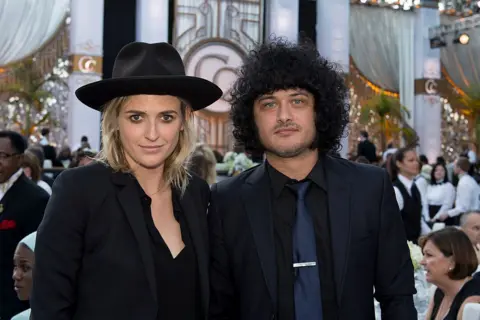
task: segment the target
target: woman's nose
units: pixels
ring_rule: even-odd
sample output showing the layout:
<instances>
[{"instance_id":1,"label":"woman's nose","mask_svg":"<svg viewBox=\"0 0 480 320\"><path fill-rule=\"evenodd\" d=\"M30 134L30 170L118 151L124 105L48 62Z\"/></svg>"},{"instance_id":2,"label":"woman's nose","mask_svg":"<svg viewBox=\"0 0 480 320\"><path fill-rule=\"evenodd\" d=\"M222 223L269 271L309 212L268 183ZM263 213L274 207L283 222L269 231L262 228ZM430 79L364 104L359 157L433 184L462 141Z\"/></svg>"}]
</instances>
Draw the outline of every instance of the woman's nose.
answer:
<instances>
[{"instance_id":1,"label":"woman's nose","mask_svg":"<svg viewBox=\"0 0 480 320\"><path fill-rule=\"evenodd\" d=\"M12 279L15 281L20 281L22 278L22 271L21 273L18 269L14 268L13 275L12 274Z\"/></svg>"}]
</instances>

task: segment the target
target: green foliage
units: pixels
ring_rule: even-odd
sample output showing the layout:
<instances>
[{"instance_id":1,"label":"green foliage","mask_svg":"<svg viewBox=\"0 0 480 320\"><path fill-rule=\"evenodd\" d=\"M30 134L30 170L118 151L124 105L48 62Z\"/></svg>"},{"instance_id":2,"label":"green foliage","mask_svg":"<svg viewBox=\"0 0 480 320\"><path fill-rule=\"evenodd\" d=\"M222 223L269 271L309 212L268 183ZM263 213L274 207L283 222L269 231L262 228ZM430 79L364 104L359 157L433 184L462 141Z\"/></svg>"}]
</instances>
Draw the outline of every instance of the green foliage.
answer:
<instances>
[{"instance_id":1,"label":"green foliage","mask_svg":"<svg viewBox=\"0 0 480 320\"><path fill-rule=\"evenodd\" d=\"M15 99L9 104L15 107L12 119L8 119L19 125L23 134L28 137L34 132L35 128L45 123L49 120L50 116L46 109L46 103L49 98L54 98L52 93L43 89L45 83L51 81L60 82L67 87L65 81L56 75L52 74L46 75L42 74L36 64L34 59L27 59L13 66L10 70L14 83L5 83L0 85L0 95Z\"/></svg>"},{"instance_id":2,"label":"green foliage","mask_svg":"<svg viewBox=\"0 0 480 320\"><path fill-rule=\"evenodd\" d=\"M407 144L414 144L418 139L416 132L405 120L410 118L410 111L404 106L403 106L397 98L391 97L382 92L382 93L373 97L364 104L361 109L360 120L360 124L373 126L373 128L380 136L381 149L385 151L387 141L397 134L400 134L405 140ZM373 124L370 122L372 115L377 119Z\"/></svg>"}]
</instances>

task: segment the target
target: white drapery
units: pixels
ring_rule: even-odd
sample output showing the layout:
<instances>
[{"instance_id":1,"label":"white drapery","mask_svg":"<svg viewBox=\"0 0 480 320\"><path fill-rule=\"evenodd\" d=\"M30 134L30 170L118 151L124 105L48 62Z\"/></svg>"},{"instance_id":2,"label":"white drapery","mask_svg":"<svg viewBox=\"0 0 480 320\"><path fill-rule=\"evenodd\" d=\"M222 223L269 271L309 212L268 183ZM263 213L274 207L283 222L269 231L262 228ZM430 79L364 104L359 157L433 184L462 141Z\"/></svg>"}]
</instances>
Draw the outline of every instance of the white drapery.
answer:
<instances>
[{"instance_id":1,"label":"white drapery","mask_svg":"<svg viewBox=\"0 0 480 320\"><path fill-rule=\"evenodd\" d=\"M441 59L442 63L453 82L462 89L464 90L470 86L480 84L480 28L475 28L466 31L470 38L468 45L452 44L455 34L447 34L444 39L447 44L447 46L440 49L441 51ZM451 24L458 18L448 16L442 16L441 21L442 24Z\"/></svg>"},{"instance_id":2,"label":"white drapery","mask_svg":"<svg viewBox=\"0 0 480 320\"><path fill-rule=\"evenodd\" d=\"M412 111L414 104L414 35L415 13L385 8L368 7L363 5L352 5L350 9L350 53L357 67L365 77L374 83L387 90L400 92L400 102Z\"/></svg>"},{"instance_id":3,"label":"white drapery","mask_svg":"<svg viewBox=\"0 0 480 320\"><path fill-rule=\"evenodd\" d=\"M70 0L2 0L0 3L0 32L0 66L6 65L15 61L20 60L32 54L40 48L54 35L63 21L69 9Z\"/></svg>"}]
</instances>

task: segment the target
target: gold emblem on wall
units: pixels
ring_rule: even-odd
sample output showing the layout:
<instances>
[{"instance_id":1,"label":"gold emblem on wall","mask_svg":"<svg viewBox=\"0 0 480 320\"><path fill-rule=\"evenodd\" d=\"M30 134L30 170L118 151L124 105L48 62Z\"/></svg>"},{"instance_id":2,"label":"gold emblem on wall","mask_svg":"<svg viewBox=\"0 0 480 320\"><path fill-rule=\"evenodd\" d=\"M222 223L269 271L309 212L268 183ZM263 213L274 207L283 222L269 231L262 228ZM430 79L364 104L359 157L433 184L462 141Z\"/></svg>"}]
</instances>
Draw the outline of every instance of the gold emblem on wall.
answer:
<instances>
[{"instance_id":1,"label":"gold emblem on wall","mask_svg":"<svg viewBox=\"0 0 480 320\"><path fill-rule=\"evenodd\" d=\"M73 55L72 59L73 69L74 72L86 73L90 74L93 73L102 74L102 64L103 60L101 56L85 55Z\"/></svg>"}]
</instances>

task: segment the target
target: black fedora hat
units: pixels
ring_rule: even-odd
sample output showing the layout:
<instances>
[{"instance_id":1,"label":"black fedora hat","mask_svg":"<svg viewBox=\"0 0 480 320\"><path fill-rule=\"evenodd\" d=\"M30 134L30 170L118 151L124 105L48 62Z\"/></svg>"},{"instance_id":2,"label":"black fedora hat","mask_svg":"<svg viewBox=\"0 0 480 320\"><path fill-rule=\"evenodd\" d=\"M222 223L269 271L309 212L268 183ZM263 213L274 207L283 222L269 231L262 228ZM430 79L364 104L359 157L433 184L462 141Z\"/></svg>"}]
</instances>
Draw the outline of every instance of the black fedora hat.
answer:
<instances>
[{"instance_id":1,"label":"black fedora hat","mask_svg":"<svg viewBox=\"0 0 480 320\"><path fill-rule=\"evenodd\" d=\"M209 81L202 78L186 76L184 65L180 56L176 49L168 43L159 43L151 44L140 42L133 42L122 48L116 58L114 65L111 79L102 80L85 85L76 90L75 94L82 103L96 110L102 111L103 106L109 101L118 97L143 94L166 95L176 96L187 101L194 111L209 106L222 96L222 90L216 85Z\"/></svg>"}]
</instances>

